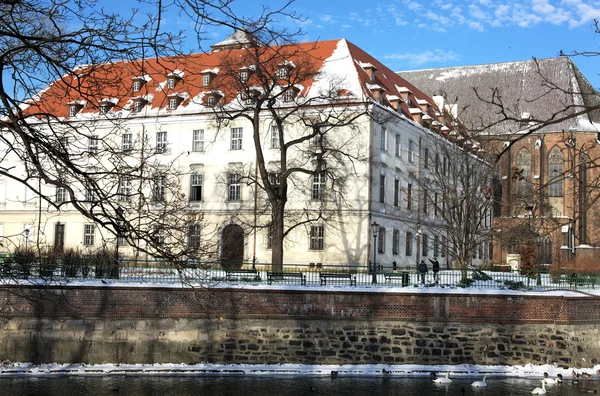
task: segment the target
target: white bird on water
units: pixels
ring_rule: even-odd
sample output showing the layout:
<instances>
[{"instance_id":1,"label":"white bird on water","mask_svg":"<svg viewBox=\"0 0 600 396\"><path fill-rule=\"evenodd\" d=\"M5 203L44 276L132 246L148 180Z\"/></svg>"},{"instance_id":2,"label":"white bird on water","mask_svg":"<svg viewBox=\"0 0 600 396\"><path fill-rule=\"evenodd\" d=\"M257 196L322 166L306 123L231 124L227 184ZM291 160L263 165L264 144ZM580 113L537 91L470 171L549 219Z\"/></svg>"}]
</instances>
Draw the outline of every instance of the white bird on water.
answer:
<instances>
[{"instance_id":1,"label":"white bird on water","mask_svg":"<svg viewBox=\"0 0 600 396\"><path fill-rule=\"evenodd\" d=\"M486 376L484 376L482 381L476 381L471 384L474 387L484 387L488 384L485 382Z\"/></svg>"},{"instance_id":2,"label":"white bird on water","mask_svg":"<svg viewBox=\"0 0 600 396\"><path fill-rule=\"evenodd\" d=\"M545 383L545 381L541 380L542 388L537 387L532 391L530 392L533 394L546 394Z\"/></svg>"},{"instance_id":3,"label":"white bird on water","mask_svg":"<svg viewBox=\"0 0 600 396\"><path fill-rule=\"evenodd\" d=\"M449 373L446 373L446 376L441 378L437 378L433 380L434 383L439 384L448 384L452 382L451 378L450 380L449 377Z\"/></svg>"}]
</instances>

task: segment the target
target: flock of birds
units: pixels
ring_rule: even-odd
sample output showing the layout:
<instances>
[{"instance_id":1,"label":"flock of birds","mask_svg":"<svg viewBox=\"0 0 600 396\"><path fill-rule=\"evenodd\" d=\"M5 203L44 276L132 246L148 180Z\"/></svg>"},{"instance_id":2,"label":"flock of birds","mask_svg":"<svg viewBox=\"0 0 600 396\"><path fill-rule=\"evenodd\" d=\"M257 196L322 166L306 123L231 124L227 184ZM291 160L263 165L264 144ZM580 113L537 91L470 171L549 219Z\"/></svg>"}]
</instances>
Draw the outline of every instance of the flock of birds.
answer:
<instances>
[{"instance_id":1,"label":"flock of birds","mask_svg":"<svg viewBox=\"0 0 600 396\"><path fill-rule=\"evenodd\" d=\"M544 372L544 377L541 381L541 387L537 387L532 390L531 394L539 395L547 393L546 385L555 384L561 384L563 381L563 377L560 373L554 378L549 377L548 373ZM437 377L437 373L432 372L430 377L434 377L433 382L437 384L449 384L453 381L449 377L449 373L446 373L445 377ZM578 378L591 376L591 374L584 372L578 373L573 369L572 374L573 378L571 383L576 384L579 382ZM487 387L486 376L484 375L482 380L474 381L470 386L477 388ZM587 393L596 393L596 389L581 389L582 392ZM466 392L464 387L461 390L462 393ZM600 370L596 373L600 375Z\"/></svg>"}]
</instances>

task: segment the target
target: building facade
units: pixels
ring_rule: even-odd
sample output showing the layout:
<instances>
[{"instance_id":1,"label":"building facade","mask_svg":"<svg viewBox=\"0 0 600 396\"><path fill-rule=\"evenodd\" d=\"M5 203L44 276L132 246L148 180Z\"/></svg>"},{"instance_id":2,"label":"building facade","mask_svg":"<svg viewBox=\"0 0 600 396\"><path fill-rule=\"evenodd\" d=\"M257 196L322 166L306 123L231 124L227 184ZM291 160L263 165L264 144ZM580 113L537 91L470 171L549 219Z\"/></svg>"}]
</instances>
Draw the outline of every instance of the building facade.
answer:
<instances>
[{"instance_id":1,"label":"building facade","mask_svg":"<svg viewBox=\"0 0 600 396\"><path fill-rule=\"evenodd\" d=\"M5 251L24 246L60 252L70 248L90 252L106 247L118 249L120 257L150 259L193 255L199 260L218 260L238 266L243 263L268 264L272 259L273 224L271 195L285 180L284 264L335 265L362 268L370 266L372 259L385 268L413 266L421 259L438 257L443 266L452 264L449 243L439 211L444 207L442 195L424 187L426 174L449 160L436 148L458 146L451 127L432 99L346 39L274 48L270 68L244 61L250 45L245 35L237 33L213 47L214 52L190 56L86 66L57 81L23 106L26 124L46 137L44 153L32 161L15 154L26 145L16 139L1 163L6 171L0 179L0 230ZM486 242L482 242L472 257L481 262L489 260ZM271 108L255 106L265 99L271 100Z\"/></svg>"}]
</instances>

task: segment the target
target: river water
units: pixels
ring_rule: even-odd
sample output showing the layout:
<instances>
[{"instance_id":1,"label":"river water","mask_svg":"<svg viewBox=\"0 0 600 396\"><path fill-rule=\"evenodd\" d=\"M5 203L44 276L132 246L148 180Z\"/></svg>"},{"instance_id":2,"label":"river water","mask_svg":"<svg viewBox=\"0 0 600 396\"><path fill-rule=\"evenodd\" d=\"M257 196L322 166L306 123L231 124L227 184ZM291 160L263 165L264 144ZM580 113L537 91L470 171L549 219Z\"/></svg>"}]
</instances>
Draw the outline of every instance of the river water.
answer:
<instances>
[{"instance_id":1,"label":"river water","mask_svg":"<svg viewBox=\"0 0 600 396\"><path fill-rule=\"evenodd\" d=\"M530 395L533 388L541 386L539 379L533 379L498 377L487 378L486 388L472 388L471 383L478 378L457 378L449 385L436 385L428 378L401 378L387 377L383 378L345 377L334 378L322 377L290 377L222 376L217 377L197 376L64 376L0 378L0 396L25 396L60 395L70 396L89 395L163 396L174 395L263 396L315 396L319 395L362 396L388 395L402 396L452 395L505 396ZM560 385L547 385L547 395L572 396L590 393L595 390L600 393L600 382L596 379L584 379L574 384L569 377Z\"/></svg>"}]
</instances>

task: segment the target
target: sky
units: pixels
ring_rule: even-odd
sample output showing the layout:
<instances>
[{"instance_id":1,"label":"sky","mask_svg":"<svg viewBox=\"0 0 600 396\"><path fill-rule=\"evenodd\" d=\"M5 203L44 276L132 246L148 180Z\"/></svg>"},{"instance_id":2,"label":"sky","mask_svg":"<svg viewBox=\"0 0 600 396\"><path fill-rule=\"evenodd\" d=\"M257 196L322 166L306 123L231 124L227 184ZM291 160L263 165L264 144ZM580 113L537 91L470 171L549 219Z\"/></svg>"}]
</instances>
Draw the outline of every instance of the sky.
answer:
<instances>
[{"instance_id":1,"label":"sky","mask_svg":"<svg viewBox=\"0 0 600 396\"><path fill-rule=\"evenodd\" d=\"M363 49L395 71L516 61L559 56L561 50L566 54L587 51L600 51L600 34L595 33L594 19L600 19L600 0L594 0L334 0L295 0L289 9L301 16L303 20L288 20L284 22L291 28L301 27L304 33L297 41L309 41L345 38ZM575 56L573 60L596 89L600 88L600 57ZM285 0L236 0L236 11L242 15L255 15L260 9L260 3L274 8L283 4ZM227 37L230 32L227 28L214 28L207 32L207 39L204 44L211 44ZM173 14L168 22L176 24L180 28L186 28L186 23Z\"/></svg>"}]
</instances>

